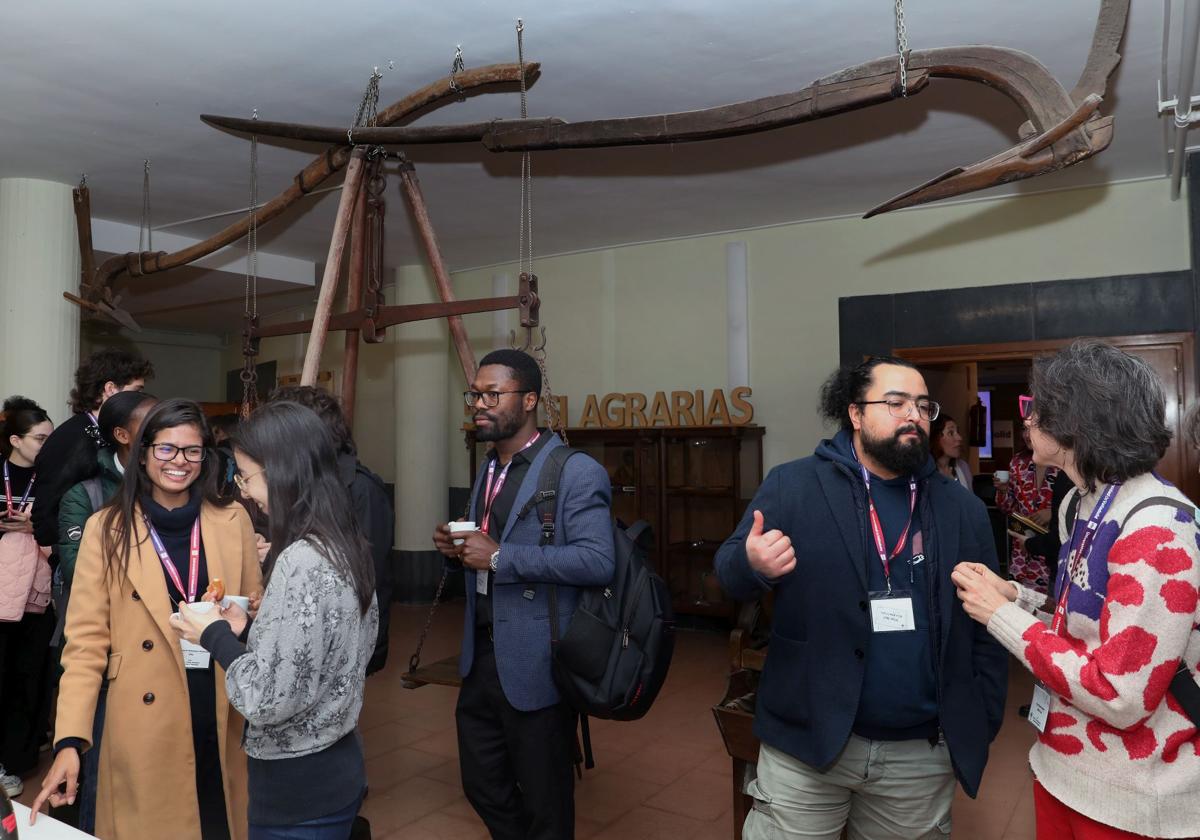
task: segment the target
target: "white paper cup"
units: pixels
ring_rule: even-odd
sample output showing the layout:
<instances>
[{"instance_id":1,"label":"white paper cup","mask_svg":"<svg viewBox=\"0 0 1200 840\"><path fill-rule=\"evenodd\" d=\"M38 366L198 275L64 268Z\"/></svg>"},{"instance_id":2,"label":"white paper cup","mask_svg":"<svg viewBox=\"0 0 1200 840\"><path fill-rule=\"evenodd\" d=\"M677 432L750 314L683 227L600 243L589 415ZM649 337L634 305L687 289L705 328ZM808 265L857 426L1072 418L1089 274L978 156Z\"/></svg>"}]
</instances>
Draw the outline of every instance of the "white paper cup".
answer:
<instances>
[{"instance_id":1,"label":"white paper cup","mask_svg":"<svg viewBox=\"0 0 1200 840\"><path fill-rule=\"evenodd\" d=\"M449 528L452 533L476 531L476 523L472 521L462 521L460 522L449 522ZM464 539L454 539L453 544L457 546L464 543Z\"/></svg>"},{"instance_id":2,"label":"white paper cup","mask_svg":"<svg viewBox=\"0 0 1200 840\"><path fill-rule=\"evenodd\" d=\"M999 470L994 472L994 476L999 482L1003 483L1007 483L1010 479L1010 472L1006 470Z\"/></svg>"},{"instance_id":3,"label":"white paper cup","mask_svg":"<svg viewBox=\"0 0 1200 840\"><path fill-rule=\"evenodd\" d=\"M200 614L208 613L216 606L214 603L205 601L197 601L185 605L187 609L195 613Z\"/></svg>"},{"instance_id":4,"label":"white paper cup","mask_svg":"<svg viewBox=\"0 0 1200 840\"><path fill-rule=\"evenodd\" d=\"M222 601L222 608L228 608L232 604L237 604L243 611L248 613L249 607L249 598L246 596L226 596Z\"/></svg>"}]
</instances>

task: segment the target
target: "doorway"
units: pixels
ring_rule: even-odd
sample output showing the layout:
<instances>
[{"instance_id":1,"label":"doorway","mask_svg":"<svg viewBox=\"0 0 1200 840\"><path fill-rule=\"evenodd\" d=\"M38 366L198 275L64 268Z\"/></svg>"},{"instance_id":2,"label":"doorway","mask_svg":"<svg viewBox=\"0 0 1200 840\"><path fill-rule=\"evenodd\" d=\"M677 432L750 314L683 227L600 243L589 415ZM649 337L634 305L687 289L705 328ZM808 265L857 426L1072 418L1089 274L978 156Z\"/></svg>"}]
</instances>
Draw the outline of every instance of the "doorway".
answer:
<instances>
[{"instance_id":1,"label":"doorway","mask_svg":"<svg viewBox=\"0 0 1200 840\"><path fill-rule=\"evenodd\" d=\"M926 375L931 394L959 421L960 429L977 394L986 394L992 408L988 428L992 444L990 453L972 445L969 456L973 474L979 475L1005 469L1021 431L1017 397L1027 392L1028 372L1035 357L1052 353L1071 343L1071 339L896 349L893 353L916 364ZM1157 471L1193 500L1200 499L1200 477L1197 473L1197 453L1179 440L1184 413L1197 397L1193 333L1163 333L1150 335L1110 337L1101 339L1147 361L1161 377L1166 395L1166 423L1172 434L1172 442Z\"/></svg>"}]
</instances>

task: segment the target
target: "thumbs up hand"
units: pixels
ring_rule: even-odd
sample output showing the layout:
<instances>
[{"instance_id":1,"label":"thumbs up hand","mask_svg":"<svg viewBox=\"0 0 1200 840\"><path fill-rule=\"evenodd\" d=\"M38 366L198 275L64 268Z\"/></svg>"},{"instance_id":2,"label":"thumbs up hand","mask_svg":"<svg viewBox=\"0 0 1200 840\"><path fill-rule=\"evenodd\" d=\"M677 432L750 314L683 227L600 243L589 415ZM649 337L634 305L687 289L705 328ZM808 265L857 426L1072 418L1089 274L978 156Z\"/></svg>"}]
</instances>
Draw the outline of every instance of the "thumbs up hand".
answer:
<instances>
[{"instance_id":1,"label":"thumbs up hand","mask_svg":"<svg viewBox=\"0 0 1200 840\"><path fill-rule=\"evenodd\" d=\"M779 530L775 529L763 533L764 521L761 511L755 510L753 514L754 521L745 541L745 547L749 563L752 569L769 579L773 580L792 571L796 563L795 552L790 539Z\"/></svg>"}]
</instances>

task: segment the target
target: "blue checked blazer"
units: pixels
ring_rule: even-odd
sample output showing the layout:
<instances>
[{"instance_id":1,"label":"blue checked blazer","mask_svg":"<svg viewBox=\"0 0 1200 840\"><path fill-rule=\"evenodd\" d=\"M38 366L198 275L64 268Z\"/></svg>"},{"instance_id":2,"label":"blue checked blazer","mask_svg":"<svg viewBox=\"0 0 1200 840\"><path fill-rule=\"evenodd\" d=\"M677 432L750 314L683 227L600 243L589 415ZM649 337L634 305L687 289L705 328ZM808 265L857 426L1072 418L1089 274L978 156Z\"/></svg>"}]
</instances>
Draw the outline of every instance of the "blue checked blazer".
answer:
<instances>
[{"instance_id":1,"label":"blue checked blazer","mask_svg":"<svg viewBox=\"0 0 1200 840\"><path fill-rule=\"evenodd\" d=\"M606 470L591 457L577 453L566 461L558 488L555 538L553 544L541 548L541 524L535 509L518 519L521 510L537 491L541 470L551 449L565 445L556 434L543 446L525 474L500 537L500 552L493 587L493 639L500 682L507 700L519 711L532 711L550 706L560 701L551 670L548 584L556 584L560 638L565 631L577 603L580 587L609 584L615 569L611 511L611 484ZM466 572L467 606L459 673L465 678L472 668L475 645L475 571ZM472 489L469 519L477 522L476 501L487 467L486 458L477 475Z\"/></svg>"}]
</instances>

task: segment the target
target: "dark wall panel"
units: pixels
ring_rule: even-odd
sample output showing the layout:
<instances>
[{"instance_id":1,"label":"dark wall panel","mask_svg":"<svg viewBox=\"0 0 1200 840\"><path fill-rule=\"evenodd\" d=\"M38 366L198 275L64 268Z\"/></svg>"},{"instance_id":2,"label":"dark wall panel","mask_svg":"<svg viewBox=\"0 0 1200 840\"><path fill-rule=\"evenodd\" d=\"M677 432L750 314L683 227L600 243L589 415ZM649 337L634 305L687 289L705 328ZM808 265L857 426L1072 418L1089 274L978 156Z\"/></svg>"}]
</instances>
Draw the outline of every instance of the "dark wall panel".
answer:
<instances>
[{"instance_id":1,"label":"dark wall panel","mask_svg":"<svg viewBox=\"0 0 1200 840\"><path fill-rule=\"evenodd\" d=\"M865 355L889 355L896 345L893 329L894 295L871 295L839 299L839 323L841 358L841 364L856 364Z\"/></svg>"},{"instance_id":2,"label":"dark wall panel","mask_svg":"<svg viewBox=\"0 0 1200 840\"><path fill-rule=\"evenodd\" d=\"M895 295L895 347L906 347L990 343L1027 340L1032 337L1033 325L1030 284L1016 284L900 294Z\"/></svg>"},{"instance_id":3,"label":"dark wall panel","mask_svg":"<svg viewBox=\"0 0 1200 840\"><path fill-rule=\"evenodd\" d=\"M1110 336L1187 331L1193 328L1192 278L1190 270L1143 275L1070 280L1033 284L1037 339L1059 339L1083 335Z\"/></svg>"},{"instance_id":4,"label":"dark wall panel","mask_svg":"<svg viewBox=\"0 0 1200 840\"><path fill-rule=\"evenodd\" d=\"M843 298L839 300L840 355L843 362L860 360L864 355L890 352L894 348L981 344L1068 338L1076 336L1110 336L1192 331L1200 315L1200 302L1195 299L1193 271L1181 271L895 294Z\"/></svg>"}]
</instances>

